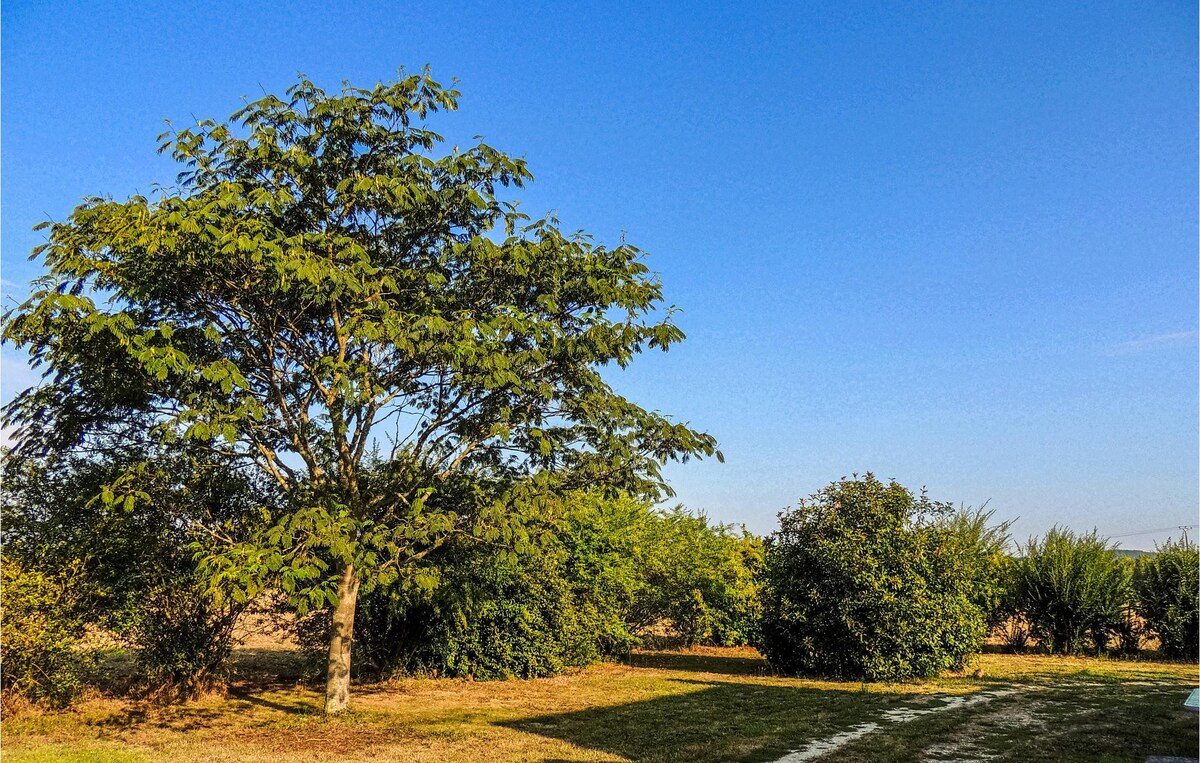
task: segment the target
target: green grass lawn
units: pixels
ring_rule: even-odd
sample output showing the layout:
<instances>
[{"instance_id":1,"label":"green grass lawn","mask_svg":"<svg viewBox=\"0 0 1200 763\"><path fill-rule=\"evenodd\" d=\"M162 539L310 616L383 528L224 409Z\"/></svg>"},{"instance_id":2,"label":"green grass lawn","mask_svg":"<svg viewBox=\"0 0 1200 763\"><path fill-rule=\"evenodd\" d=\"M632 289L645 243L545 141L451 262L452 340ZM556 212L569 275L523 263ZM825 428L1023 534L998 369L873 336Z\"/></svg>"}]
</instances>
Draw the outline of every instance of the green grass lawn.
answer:
<instances>
[{"instance_id":1,"label":"green grass lawn","mask_svg":"<svg viewBox=\"0 0 1200 763\"><path fill-rule=\"evenodd\" d=\"M815 742L873 723L877 726L825 757L830 761L988 760L997 761L1141 761L1148 755L1196 755L1198 718L1180 706L1197 679L1195 665L1030 656L982 655L964 674L910 684L868 684L773 678L753 650L701 650L640 653L628 664L603 664L555 679L482 683L456 680L411 679L358 687L353 712L331 721L320 716L320 688L261 674L263 666L286 666L287 654L243 653L243 665L260 672L235 683L227 694L164 709L113 698L94 698L69 711L11 713L2 723L4 760L9 761L367 761L772 761Z\"/></svg>"}]
</instances>

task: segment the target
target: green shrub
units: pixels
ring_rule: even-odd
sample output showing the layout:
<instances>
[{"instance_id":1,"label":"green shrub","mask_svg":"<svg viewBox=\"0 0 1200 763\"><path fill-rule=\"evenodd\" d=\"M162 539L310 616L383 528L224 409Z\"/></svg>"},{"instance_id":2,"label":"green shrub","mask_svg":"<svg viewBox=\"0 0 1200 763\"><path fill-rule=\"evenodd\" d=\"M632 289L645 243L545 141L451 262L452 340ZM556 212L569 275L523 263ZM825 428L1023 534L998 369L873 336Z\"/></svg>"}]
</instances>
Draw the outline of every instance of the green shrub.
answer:
<instances>
[{"instance_id":1,"label":"green shrub","mask_svg":"<svg viewBox=\"0 0 1200 763\"><path fill-rule=\"evenodd\" d=\"M761 640L762 607L761 602L761 583L764 561L764 545L761 538L743 530L741 537L735 539L728 550L729 560L723 576L724 586L723 597L715 600L713 605L716 611L709 637L713 644L720 646L731 646L758 645Z\"/></svg>"},{"instance_id":2,"label":"green shrub","mask_svg":"<svg viewBox=\"0 0 1200 763\"><path fill-rule=\"evenodd\" d=\"M763 553L762 540L742 530L738 533L731 525L713 524L702 514L692 514L680 505L666 511L646 509L629 528L617 530L631 541L630 555L636 580L627 616L630 630L643 635L653 628L666 629L687 645L702 643L733 646L757 642L760 613L758 590Z\"/></svg>"},{"instance_id":3,"label":"green shrub","mask_svg":"<svg viewBox=\"0 0 1200 763\"><path fill-rule=\"evenodd\" d=\"M1094 532L1082 536L1061 528L1053 528L1041 539L1032 539L1023 547L1014 567L1013 582L1015 604L1029 623L1032 635L1042 646L1055 653L1070 654L1082 651L1089 640L1096 651L1106 651L1115 635L1123 630L1123 613L1130 600L1130 570L1115 553L1115 547Z\"/></svg>"},{"instance_id":4,"label":"green shrub","mask_svg":"<svg viewBox=\"0 0 1200 763\"><path fill-rule=\"evenodd\" d=\"M65 706L75 698L83 687L89 660L77 647L85 630L85 623L81 616L72 571L64 571L63 576L57 578L23 568L20 563L7 557L0 557L0 676L4 693L13 692L32 701L42 701L54 706Z\"/></svg>"},{"instance_id":5,"label":"green shrub","mask_svg":"<svg viewBox=\"0 0 1200 763\"><path fill-rule=\"evenodd\" d=\"M181 578L142 590L139 604L125 609L112 621L119 636L132 650L139 678L135 687L161 702L191 698L223 684L228 676L233 645L233 629L245 606L231 601L216 604L206 591L202 580Z\"/></svg>"},{"instance_id":6,"label":"green shrub","mask_svg":"<svg viewBox=\"0 0 1200 763\"><path fill-rule=\"evenodd\" d=\"M1170 541L1157 549L1156 554L1139 558L1133 577L1133 583L1138 612L1145 621L1147 628L1157 636L1164 654L1171 657L1197 659L1200 640L1200 604L1197 599L1200 586L1200 550L1185 537L1178 542Z\"/></svg>"},{"instance_id":7,"label":"green shrub","mask_svg":"<svg viewBox=\"0 0 1200 763\"><path fill-rule=\"evenodd\" d=\"M5 554L53 579L72 569L74 602L81 622L107 630L132 650L139 678L137 688L165 699L192 696L222 680L231 653L233 624L248 602L216 599L194 560L194 547L250 531L274 497L270 490L222 464L200 458L183 448L147 448L100 456L52 456L36 459L6 459L3 516Z\"/></svg>"},{"instance_id":8,"label":"green shrub","mask_svg":"<svg viewBox=\"0 0 1200 763\"><path fill-rule=\"evenodd\" d=\"M624 655L648 633L665 629L687 643L743 644L756 638L758 619L758 571L762 558L762 540L679 509L661 511L640 500L576 493L556 502L549 521L528 545L514 551L462 537L439 548L418 567L408 569L392 583L361 593L355 623L356 664L364 671L381 677L406 672L471 677L481 679L546 676L605 657ZM329 616L324 611L302 619L301 639L315 649L322 649Z\"/></svg>"},{"instance_id":9,"label":"green shrub","mask_svg":"<svg viewBox=\"0 0 1200 763\"><path fill-rule=\"evenodd\" d=\"M598 659L605 636L576 596L558 563L526 556L514 561L467 552L453 566L445 564L441 583L430 592L412 585L377 589L361 600L355 639L364 665L380 676L399 672L467 677L484 680L551 676Z\"/></svg>"},{"instance_id":10,"label":"green shrub","mask_svg":"<svg viewBox=\"0 0 1200 763\"><path fill-rule=\"evenodd\" d=\"M636 587L635 561L625 545L631 538L620 535L645 507L631 500L605 501L589 495L578 495L559 506L555 522L544 532L534 534L530 543L514 551L467 537L456 538L395 579L360 594L355 624L356 664L366 673L384 677L399 674L429 674L472 677L480 680L550 676L603 657L626 653L635 641L623 617ZM323 649L328 610L301 619L300 641L314 649Z\"/></svg>"},{"instance_id":11,"label":"green shrub","mask_svg":"<svg viewBox=\"0 0 1200 763\"><path fill-rule=\"evenodd\" d=\"M781 528L768 539L763 594L762 650L773 667L780 672L873 680L891 680L935 675L945 670L961 668L969 654L978 650L985 632L984 616L975 599L973 552L945 523L951 507L914 495L895 481L885 484L868 473L865 477L837 481L780 516Z\"/></svg>"}]
</instances>

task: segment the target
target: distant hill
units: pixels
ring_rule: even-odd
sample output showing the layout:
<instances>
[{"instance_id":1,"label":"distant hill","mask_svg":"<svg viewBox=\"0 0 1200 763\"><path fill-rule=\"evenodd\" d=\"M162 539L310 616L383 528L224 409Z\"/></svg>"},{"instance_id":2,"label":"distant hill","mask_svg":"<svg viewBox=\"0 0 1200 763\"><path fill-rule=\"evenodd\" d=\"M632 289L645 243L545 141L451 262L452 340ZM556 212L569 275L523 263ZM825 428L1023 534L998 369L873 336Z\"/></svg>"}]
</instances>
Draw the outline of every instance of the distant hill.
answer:
<instances>
[{"instance_id":1,"label":"distant hill","mask_svg":"<svg viewBox=\"0 0 1200 763\"><path fill-rule=\"evenodd\" d=\"M1138 558L1142 556L1153 556L1155 552L1141 550L1123 549L1118 549L1115 553L1121 557Z\"/></svg>"}]
</instances>

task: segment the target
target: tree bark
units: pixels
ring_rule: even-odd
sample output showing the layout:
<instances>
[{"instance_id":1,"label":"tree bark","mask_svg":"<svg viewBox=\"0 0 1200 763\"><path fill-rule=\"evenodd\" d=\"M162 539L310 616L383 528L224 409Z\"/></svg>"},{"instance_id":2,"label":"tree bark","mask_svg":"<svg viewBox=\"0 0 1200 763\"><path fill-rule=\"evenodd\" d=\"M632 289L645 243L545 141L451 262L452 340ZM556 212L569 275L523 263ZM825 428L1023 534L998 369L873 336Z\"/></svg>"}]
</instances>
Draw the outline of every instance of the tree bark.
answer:
<instances>
[{"instance_id":1,"label":"tree bark","mask_svg":"<svg viewBox=\"0 0 1200 763\"><path fill-rule=\"evenodd\" d=\"M347 710L349 705L351 654L355 613L359 584L353 564L347 564L342 573L338 588L338 601L333 613L328 660L325 714L334 714Z\"/></svg>"}]
</instances>

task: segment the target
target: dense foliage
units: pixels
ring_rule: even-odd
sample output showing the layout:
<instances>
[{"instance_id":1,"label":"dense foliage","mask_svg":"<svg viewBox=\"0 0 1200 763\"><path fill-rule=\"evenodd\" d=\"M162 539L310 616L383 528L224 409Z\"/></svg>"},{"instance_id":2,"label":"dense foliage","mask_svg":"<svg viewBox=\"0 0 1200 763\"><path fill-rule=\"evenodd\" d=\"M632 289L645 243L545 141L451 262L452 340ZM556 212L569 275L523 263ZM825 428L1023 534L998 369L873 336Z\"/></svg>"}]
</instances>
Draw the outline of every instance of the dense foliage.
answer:
<instances>
[{"instance_id":1,"label":"dense foliage","mask_svg":"<svg viewBox=\"0 0 1200 763\"><path fill-rule=\"evenodd\" d=\"M781 527L768 541L765 565L762 648L771 665L781 672L885 680L932 675L961 666L968 655L978 650L985 632L984 615L975 599L976 549L969 547L944 521L952 508L915 495L894 481L886 484L869 474L835 482L780 516Z\"/></svg>"},{"instance_id":2,"label":"dense foliage","mask_svg":"<svg viewBox=\"0 0 1200 763\"><path fill-rule=\"evenodd\" d=\"M5 557L0 560L0 651L0 685L6 695L12 694L58 706L68 704L83 688L87 662L87 656L77 648L86 630L87 618L77 594L75 569L62 569L56 577L26 568L11 558Z\"/></svg>"},{"instance_id":3,"label":"dense foliage","mask_svg":"<svg viewBox=\"0 0 1200 763\"><path fill-rule=\"evenodd\" d=\"M971 599L983 615L986 628L990 632L1010 616L1012 599L1010 590L1013 560L1008 551L1010 522L993 522L993 511L977 510L961 510L949 515L942 523L944 529L954 536L964 550L963 561L966 573L971 581Z\"/></svg>"},{"instance_id":4,"label":"dense foliage","mask_svg":"<svg viewBox=\"0 0 1200 763\"><path fill-rule=\"evenodd\" d=\"M622 638L621 624L585 600L586 591L569 579L560 555L534 553L500 558L472 544L467 548L453 543L437 556L436 582L431 589L412 583L379 588L362 597L355 644L360 649L364 667L380 675L410 673L470 677L482 680L552 676L570 667L588 664L601 656L604 646Z\"/></svg>"},{"instance_id":5,"label":"dense foliage","mask_svg":"<svg viewBox=\"0 0 1200 763\"><path fill-rule=\"evenodd\" d=\"M552 525L519 553L497 555L494 549L467 537L447 544L426 559L419 573L396 585L376 588L362 597L354 636L362 668L375 674L416 673L475 677L479 679L544 676L606 656L622 656L647 633L670 634L682 643L746 643L757 629L756 565L762 560L760 540L677 508L665 512L633 498L607 498L595 493L577 493L560 502ZM329 617L320 615L308 619L303 630L307 643L319 643Z\"/></svg>"},{"instance_id":6,"label":"dense foliage","mask_svg":"<svg viewBox=\"0 0 1200 763\"><path fill-rule=\"evenodd\" d=\"M77 616L92 625L105 628L132 649L142 689L164 696L191 696L222 678L232 646L233 627L248 601L244 596L217 597L194 557L212 544L252 532L266 509L280 499L268 483L257 484L224 463L203 462L185 447L156 448L143 441L134 448L63 457L6 459L3 515L4 556L26 570L55 578L64 570L72 570L72 598Z\"/></svg>"},{"instance_id":7,"label":"dense foliage","mask_svg":"<svg viewBox=\"0 0 1200 763\"><path fill-rule=\"evenodd\" d=\"M1137 609L1150 631L1158 637L1161 649L1166 656L1196 659L1200 646L1200 550L1184 536L1179 542L1171 541L1157 548L1157 553L1139 558L1133 577L1133 587L1137 602Z\"/></svg>"},{"instance_id":8,"label":"dense foliage","mask_svg":"<svg viewBox=\"0 0 1200 763\"><path fill-rule=\"evenodd\" d=\"M625 616L630 630L636 634L644 634L655 628L676 636L685 644L743 645L756 642L760 612L758 605L758 579L762 562L762 544L760 539L727 525L713 524L703 514L694 514L678 506L668 511L644 511L631 526L617 531L626 538L627 553L633 561L633 583Z\"/></svg>"},{"instance_id":9,"label":"dense foliage","mask_svg":"<svg viewBox=\"0 0 1200 763\"><path fill-rule=\"evenodd\" d=\"M1014 565L1012 584L1015 607L1028 622L1032 635L1046 648L1055 653L1066 654L1079 652L1089 645L1097 651L1105 651L1116 634L1125 630L1126 610L1131 597L1130 580L1131 567L1115 554L1115 547L1095 533L1079 534L1060 528L1053 528L1041 539L1031 539L1022 547Z\"/></svg>"}]
</instances>

